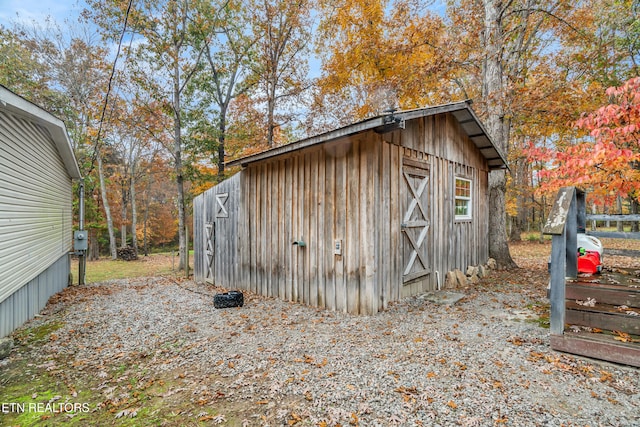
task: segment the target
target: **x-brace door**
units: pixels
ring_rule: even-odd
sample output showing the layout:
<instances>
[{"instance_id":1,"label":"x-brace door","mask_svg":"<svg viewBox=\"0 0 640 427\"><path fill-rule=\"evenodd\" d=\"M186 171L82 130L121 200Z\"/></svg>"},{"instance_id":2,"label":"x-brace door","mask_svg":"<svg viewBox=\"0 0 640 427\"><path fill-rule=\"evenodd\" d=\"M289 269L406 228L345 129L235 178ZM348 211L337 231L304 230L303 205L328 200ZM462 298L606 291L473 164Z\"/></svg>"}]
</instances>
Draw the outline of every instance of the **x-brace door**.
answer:
<instances>
[{"instance_id":1,"label":"x-brace door","mask_svg":"<svg viewBox=\"0 0 640 427\"><path fill-rule=\"evenodd\" d=\"M412 160L409 165L403 165L403 179L405 199L405 208L401 226L403 237L404 259L403 282L408 282L430 273L430 265L428 257L430 220L428 208L429 196L429 173L428 164L423 164Z\"/></svg>"},{"instance_id":2,"label":"x-brace door","mask_svg":"<svg viewBox=\"0 0 640 427\"><path fill-rule=\"evenodd\" d=\"M215 222L209 222L205 224L206 247L207 269L205 281L210 283L215 284Z\"/></svg>"}]
</instances>

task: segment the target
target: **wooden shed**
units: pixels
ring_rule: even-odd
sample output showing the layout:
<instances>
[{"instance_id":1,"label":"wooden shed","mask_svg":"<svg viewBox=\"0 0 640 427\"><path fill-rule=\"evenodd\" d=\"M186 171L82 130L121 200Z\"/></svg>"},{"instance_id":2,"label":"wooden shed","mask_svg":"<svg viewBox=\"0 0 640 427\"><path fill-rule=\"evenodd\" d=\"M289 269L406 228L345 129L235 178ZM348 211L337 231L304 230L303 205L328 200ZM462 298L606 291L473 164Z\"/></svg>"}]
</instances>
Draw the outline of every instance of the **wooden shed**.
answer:
<instances>
[{"instance_id":1,"label":"wooden shed","mask_svg":"<svg viewBox=\"0 0 640 427\"><path fill-rule=\"evenodd\" d=\"M44 110L15 94L0 85L0 338L4 337L35 315L44 307L50 296L66 287L69 281L70 265L69 253L73 244L72 221L72 180L80 177L79 169L63 122Z\"/></svg>"},{"instance_id":2,"label":"wooden shed","mask_svg":"<svg viewBox=\"0 0 640 427\"><path fill-rule=\"evenodd\" d=\"M194 199L194 274L196 280L209 282L228 288L249 290L264 295L350 313L372 314L386 308L389 302L441 287L448 271L486 263L488 259L488 175L490 170L507 166L505 160L492 142L467 101L445 105L387 114L230 162L230 166L243 166L240 172Z\"/></svg>"}]
</instances>

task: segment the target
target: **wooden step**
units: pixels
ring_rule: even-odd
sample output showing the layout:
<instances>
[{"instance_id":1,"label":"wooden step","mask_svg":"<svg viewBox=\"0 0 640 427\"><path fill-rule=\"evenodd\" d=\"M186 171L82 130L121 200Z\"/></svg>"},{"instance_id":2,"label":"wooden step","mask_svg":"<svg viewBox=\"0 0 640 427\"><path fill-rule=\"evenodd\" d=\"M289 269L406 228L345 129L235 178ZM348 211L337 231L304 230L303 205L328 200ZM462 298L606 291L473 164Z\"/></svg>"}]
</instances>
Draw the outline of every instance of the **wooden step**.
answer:
<instances>
[{"instance_id":1,"label":"wooden step","mask_svg":"<svg viewBox=\"0 0 640 427\"><path fill-rule=\"evenodd\" d=\"M566 311L565 320L565 324L584 326L612 331L619 331L631 334L640 335L640 315L631 315L617 309L616 306L598 303L593 307L581 305L572 300L567 300L565 307ZM633 310L640 313L640 309Z\"/></svg>"},{"instance_id":2,"label":"wooden step","mask_svg":"<svg viewBox=\"0 0 640 427\"><path fill-rule=\"evenodd\" d=\"M566 332L562 335L558 335L552 334L550 340L551 348L555 350L587 357L597 359L628 365L636 367L640 367L640 343L633 343L617 341L614 336L606 334L596 334L583 332L577 333Z\"/></svg>"}]
</instances>

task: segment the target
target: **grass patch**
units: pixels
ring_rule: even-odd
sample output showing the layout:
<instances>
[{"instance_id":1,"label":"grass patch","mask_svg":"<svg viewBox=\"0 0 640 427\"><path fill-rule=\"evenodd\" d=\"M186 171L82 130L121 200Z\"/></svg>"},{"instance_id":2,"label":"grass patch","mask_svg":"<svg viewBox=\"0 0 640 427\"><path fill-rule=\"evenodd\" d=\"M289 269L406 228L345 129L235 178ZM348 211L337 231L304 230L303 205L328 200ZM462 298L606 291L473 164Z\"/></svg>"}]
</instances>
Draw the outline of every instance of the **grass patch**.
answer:
<instances>
[{"instance_id":1,"label":"grass patch","mask_svg":"<svg viewBox=\"0 0 640 427\"><path fill-rule=\"evenodd\" d=\"M62 322L51 322L31 327L17 330L14 334L14 338L22 345L34 344L51 338L52 334L64 325Z\"/></svg>"},{"instance_id":2,"label":"grass patch","mask_svg":"<svg viewBox=\"0 0 640 427\"><path fill-rule=\"evenodd\" d=\"M524 241L531 242L533 243L538 242L551 241L552 237L551 235L545 235L540 233L542 232L538 231L532 231L530 232L525 232L521 234L521 239Z\"/></svg>"},{"instance_id":3,"label":"grass patch","mask_svg":"<svg viewBox=\"0 0 640 427\"><path fill-rule=\"evenodd\" d=\"M550 303L546 302L540 302L536 303L529 304L525 307L531 310L536 314L536 318L527 319L528 322L536 324L540 327L548 329L550 328Z\"/></svg>"},{"instance_id":4,"label":"grass patch","mask_svg":"<svg viewBox=\"0 0 640 427\"><path fill-rule=\"evenodd\" d=\"M104 258L94 261L87 261L85 277L85 283L94 283L109 280L142 277L169 276L183 276L185 271L178 271L179 260L177 253L163 253L159 254L151 254L148 256L140 256L138 260L132 261L112 260L109 258ZM73 258L71 268L75 284L78 280L78 260ZM193 267L193 256L191 251L190 262L189 262L191 270Z\"/></svg>"}]
</instances>

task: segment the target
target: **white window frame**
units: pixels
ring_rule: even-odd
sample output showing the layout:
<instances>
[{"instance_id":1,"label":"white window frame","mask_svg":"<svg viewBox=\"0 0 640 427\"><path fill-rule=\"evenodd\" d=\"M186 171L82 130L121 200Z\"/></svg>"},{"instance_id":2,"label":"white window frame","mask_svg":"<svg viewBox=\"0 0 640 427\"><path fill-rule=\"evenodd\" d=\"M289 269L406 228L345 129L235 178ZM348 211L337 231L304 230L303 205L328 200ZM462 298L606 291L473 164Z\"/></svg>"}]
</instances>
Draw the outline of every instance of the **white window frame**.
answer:
<instances>
[{"instance_id":1,"label":"white window frame","mask_svg":"<svg viewBox=\"0 0 640 427\"><path fill-rule=\"evenodd\" d=\"M457 176L455 177L454 196L454 206L455 220L468 220L472 219L472 180ZM468 183L468 195L458 195L458 182L461 181ZM458 202L463 201L467 208L465 214L457 214L458 206Z\"/></svg>"}]
</instances>

